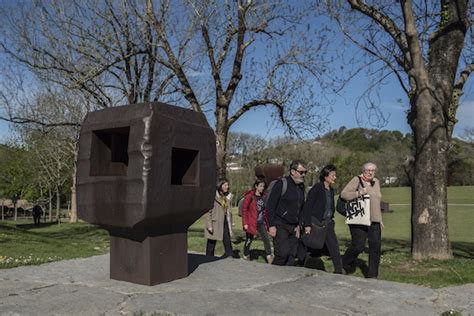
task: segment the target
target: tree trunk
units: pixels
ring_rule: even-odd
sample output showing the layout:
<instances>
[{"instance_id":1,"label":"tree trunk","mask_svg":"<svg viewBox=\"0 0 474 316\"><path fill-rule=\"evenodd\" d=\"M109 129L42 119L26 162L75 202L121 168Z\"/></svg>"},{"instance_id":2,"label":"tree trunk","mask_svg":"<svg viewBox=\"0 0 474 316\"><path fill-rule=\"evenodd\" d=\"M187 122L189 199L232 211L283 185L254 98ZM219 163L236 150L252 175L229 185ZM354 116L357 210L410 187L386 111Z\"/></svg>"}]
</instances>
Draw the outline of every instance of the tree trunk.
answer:
<instances>
[{"instance_id":1,"label":"tree trunk","mask_svg":"<svg viewBox=\"0 0 474 316\"><path fill-rule=\"evenodd\" d=\"M48 190L48 202L49 206L48 204L49 210L49 221L52 222L52 201L53 197L51 189L51 187L49 187Z\"/></svg>"},{"instance_id":2,"label":"tree trunk","mask_svg":"<svg viewBox=\"0 0 474 316\"><path fill-rule=\"evenodd\" d=\"M217 130L216 133L216 153L217 173L218 179L221 179L226 178L226 150L227 136L227 132L222 132L222 130L219 134Z\"/></svg>"},{"instance_id":3,"label":"tree trunk","mask_svg":"<svg viewBox=\"0 0 474 316\"><path fill-rule=\"evenodd\" d=\"M229 127L227 124L228 120L228 104L221 100L217 105L215 114L216 120L216 127L215 131L216 139L216 155L217 171L217 175L218 179L226 178L226 152L228 135Z\"/></svg>"},{"instance_id":4,"label":"tree trunk","mask_svg":"<svg viewBox=\"0 0 474 316\"><path fill-rule=\"evenodd\" d=\"M71 196L71 202L70 219L70 223L76 223L77 221L77 202L76 197L77 199L76 190L76 161L74 164L72 179Z\"/></svg>"},{"instance_id":5,"label":"tree trunk","mask_svg":"<svg viewBox=\"0 0 474 316\"><path fill-rule=\"evenodd\" d=\"M414 101L415 109L413 127L416 149L415 155L414 178L412 189L412 257L417 260L430 258L441 259L453 258L448 232L447 175L448 163L448 154L457 107L453 88L468 24L466 0L456 0L454 1L442 1L441 18L437 30L430 35L429 46L429 62L427 67L421 58L414 58L421 55L412 54L413 67L410 73L416 81L416 93L411 99L412 109ZM411 30L407 29L408 42L419 43L411 39ZM416 53L414 45L410 52ZM412 20L411 27L415 28Z\"/></svg>"},{"instance_id":6,"label":"tree trunk","mask_svg":"<svg viewBox=\"0 0 474 316\"><path fill-rule=\"evenodd\" d=\"M452 258L452 254L448 234L447 209L447 155L449 147L449 141L441 106L428 91L417 97L417 113L414 132L416 147L414 170L414 181L412 189L412 257L417 260L429 258L442 259Z\"/></svg>"},{"instance_id":7,"label":"tree trunk","mask_svg":"<svg viewBox=\"0 0 474 316\"><path fill-rule=\"evenodd\" d=\"M60 192L59 187L56 187L55 191L56 197L56 220L59 221L60 211Z\"/></svg>"},{"instance_id":8,"label":"tree trunk","mask_svg":"<svg viewBox=\"0 0 474 316\"><path fill-rule=\"evenodd\" d=\"M17 205L17 201L14 201L14 221L17 221L18 210Z\"/></svg>"}]
</instances>

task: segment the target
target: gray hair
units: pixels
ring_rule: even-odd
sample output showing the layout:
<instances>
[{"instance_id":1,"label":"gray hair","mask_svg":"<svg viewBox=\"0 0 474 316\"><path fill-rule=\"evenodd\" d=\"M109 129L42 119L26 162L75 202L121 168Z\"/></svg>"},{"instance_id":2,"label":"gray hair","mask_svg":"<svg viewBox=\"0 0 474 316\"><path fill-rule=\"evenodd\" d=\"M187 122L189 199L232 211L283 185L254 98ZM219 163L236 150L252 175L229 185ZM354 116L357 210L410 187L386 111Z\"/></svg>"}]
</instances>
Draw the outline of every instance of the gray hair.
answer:
<instances>
[{"instance_id":1,"label":"gray hair","mask_svg":"<svg viewBox=\"0 0 474 316\"><path fill-rule=\"evenodd\" d=\"M293 160L292 162L291 160L290 167L290 173L292 169L293 170L297 170L298 166L300 165L304 167L306 166L306 163L302 160Z\"/></svg>"},{"instance_id":2,"label":"gray hair","mask_svg":"<svg viewBox=\"0 0 474 316\"><path fill-rule=\"evenodd\" d=\"M371 166L373 166L375 170L376 168L377 170L377 166L376 164L371 162L369 162L365 163L362 167L362 172L363 172L369 168Z\"/></svg>"}]
</instances>

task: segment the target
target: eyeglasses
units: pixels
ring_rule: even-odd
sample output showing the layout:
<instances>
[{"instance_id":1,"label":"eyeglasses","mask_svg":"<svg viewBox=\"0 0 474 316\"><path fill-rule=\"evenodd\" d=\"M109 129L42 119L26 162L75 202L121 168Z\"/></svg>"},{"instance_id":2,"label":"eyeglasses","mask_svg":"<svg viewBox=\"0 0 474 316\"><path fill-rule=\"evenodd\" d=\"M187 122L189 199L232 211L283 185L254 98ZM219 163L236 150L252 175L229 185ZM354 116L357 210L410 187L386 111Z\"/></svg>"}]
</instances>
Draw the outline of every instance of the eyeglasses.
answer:
<instances>
[{"instance_id":1,"label":"eyeglasses","mask_svg":"<svg viewBox=\"0 0 474 316\"><path fill-rule=\"evenodd\" d=\"M374 169L367 169L364 171L369 172L375 173L377 171Z\"/></svg>"},{"instance_id":2,"label":"eyeglasses","mask_svg":"<svg viewBox=\"0 0 474 316\"><path fill-rule=\"evenodd\" d=\"M294 170L297 172L301 175L304 175L308 172L306 170L302 171L303 170Z\"/></svg>"}]
</instances>

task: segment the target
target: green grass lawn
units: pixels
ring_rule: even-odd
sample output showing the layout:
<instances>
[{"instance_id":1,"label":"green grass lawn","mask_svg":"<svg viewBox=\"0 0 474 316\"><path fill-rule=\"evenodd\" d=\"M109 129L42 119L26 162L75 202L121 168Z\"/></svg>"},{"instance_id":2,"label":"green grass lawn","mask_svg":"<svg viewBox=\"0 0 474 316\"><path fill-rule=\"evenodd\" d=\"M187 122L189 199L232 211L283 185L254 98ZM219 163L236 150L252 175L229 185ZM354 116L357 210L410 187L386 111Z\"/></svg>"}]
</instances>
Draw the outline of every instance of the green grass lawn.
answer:
<instances>
[{"instance_id":1,"label":"green grass lawn","mask_svg":"<svg viewBox=\"0 0 474 316\"><path fill-rule=\"evenodd\" d=\"M32 265L55 261L89 256L107 253L109 250L109 237L107 232L92 225L81 223L74 224L64 223L43 223L38 228L31 224L31 221L19 221L17 222L10 221L6 222L0 222L0 268L9 268L26 265Z\"/></svg>"},{"instance_id":2,"label":"green grass lawn","mask_svg":"<svg viewBox=\"0 0 474 316\"><path fill-rule=\"evenodd\" d=\"M389 202L391 213L384 213L383 218L385 227L382 233L382 255L380 271L380 279L418 284L433 287L440 287L474 282L474 186L466 186L464 187L448 187L448 214L449 236L453 249L454 259L445 261L437 260L426 260L419 262L412 260L410 254L410 244L411 226L410 222L411 212L409 188L382 188L383 200ZM342 216L336 216L336 232L339 237L341 246L341 253L345 250L346 246L350 240L350 234ZM330 261L325 261L327 270L332 271L332 265ZM360 258L367 263L367 255L363 254ZM355 275L363 275L358 268Z\"/></svg>"},{"instance_id":3,"label":"green grass lawn","mask_svg":"<svg viewBox=\"0 0 474 316\"><path fill-rule=\"evenodd\" d=\"M446 261L435 260L413 261L410 256L410 188L386 188L382 190L383 200L390 203L390 208L393 212L384 214L385 228L382 233L382 255L379 279L411 283L434 287L439 287L469 283L474 283L474 211L474 185L465 187L452 187L448 189L449 217L449 233L453 248L454 258ZM84 223L70 224L45 224L38 228L27 222L0 222L0 268L9 268L24 265L39 264L52 261L103 254L109 251L108 234L103 230ZM190 251L204 252L206 241L203 236L204 222L202 218L190 227L188 235L188 247ZM342 254L351 238L343 217L336 214L336 232L339 238ZM235 215L233 246L236 253L241 255L245 235L242 230L241 218ZM258 238L252 245L252 255L260 262L264 263L263 244ZM362 270L367 260L367 254L361 254L359 265L354 275L363 277ZM333 271L332 264L329 258L323 257L326 271ZM222 242L217 242L216 255L223 254Z\"/></svg>"}]
</instances>

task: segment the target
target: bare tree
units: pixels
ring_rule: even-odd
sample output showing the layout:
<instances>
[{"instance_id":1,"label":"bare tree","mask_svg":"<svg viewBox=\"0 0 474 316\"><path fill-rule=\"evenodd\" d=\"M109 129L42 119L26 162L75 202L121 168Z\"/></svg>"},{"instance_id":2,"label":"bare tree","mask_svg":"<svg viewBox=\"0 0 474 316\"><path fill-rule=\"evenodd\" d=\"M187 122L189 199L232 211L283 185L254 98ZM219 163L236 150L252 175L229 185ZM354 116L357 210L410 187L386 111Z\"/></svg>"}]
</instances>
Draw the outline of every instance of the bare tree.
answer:
<instances>
[{"instance_id":1,"label":"bare tree","mask_svg":"<svg viewBox=\"0 0 474 316\"><path fill-rule=\"evenodd\" d=\"M124 1L118 2L110 0L64 1L55 0L47 2L35 1L26 5L20 2L15 5L6 6L2 11L3 32L0 46L6 55L24 66L40 78L71 90L80 91L100 107L109 107L119 104L145 102L159 97L171 81L171 77L165 68L160 67L158 44L149 24L136 13L140 8L138 1Z\"/></svg>"},{"instance_id":2,"label":"bare tree","mask_svg":"<svg viewBox=\"0 0 474 316\"><path fill-rule=\"evenodd\" d=\"M74 161L76 149L76 138L69 138L60 131L56 130L51 130L46 133L35 129L25 130L25 128L22 132L25 144L27 144L28 149L37 161L37 172L40 182L47 187L48 192L52 193L48 198L51 204L53 197L56 202L56 220L59 220L62 193L69 190L64 187L67 184L71 185L71 177L75 165ZM71 222L77 222L77 214L76 210L71 210L70 218ZM75 196L71 195L72 199Z\"/></svg>"},{"instance_id":3,"label":"bare tree","mask_svg":"<svg viewBox=\"0 0 474 316\"><path fill-rule=\"evenodd\" d=\"M47 3L35 2L26 9L21 6L13 11L10 5L3 14L3 34L0 46L4 53L40 78L70 89L80 91L99 106L107 107L119 104L158 100L191 108L206 113L211 124L215 126L219 175L225 176L227 135L232 125L246 113L259 106L267 106L272 109L273 116L291 133L303 135L317 131L320 122L326 118L325 108L320 106L322 98L315 94L323 83L322 73L327 72L327 64L323 58L328 40L306 20L309 11L307 1L292 3L285 1L263 2L250 0L224 1L193 0L148 2L130 0L119 2L110 0L64 1L54 0Z\"/></svg>"},{"instance_id":4,"label":"bare tree","mask_svg":"<svg viewBox=\"0 0 474 316\"><path fill-rule=\"evenodd\" d=\"M28 149L32 159L36 162L32 168L36 167L38 181L36 185L46 189L42 192L50 192L50 203L54 192L56 199L57 215L59 211L61 193L65 191L71 192L71 222L77 222L75 187L75 160L80 123L86 113L91 107L88 101L84 99L78 94L65 89L55 89L38 81L31 87L32 80L29 81L30 85L14 80L3 80L1 93L5 114L10 120L15 121L14 130L19 137L16 141ZM65 189L63 185L72 183L71 189ZM10 72L10 78L21 78L21 76L15 76Z\"/></svg>"},{"instance_id":5,"label":"bare tree","mask_svg":"<svg viewBox=\"0 0 474 316\"><path fill-rule=\"evenodd\" d=\"M155 8L152 1L147 1L147 18L157 34L163 51L167 59L165 65L175 74L184 97L195 111L213 111L217 144L217 159L218 175L225 176L226 171L226 149L228 133L232 125L246 113L259 106L268 106L274 109L274 115L290 132L303 134L309 131L315 132L325 113L321 113L315 95L315 85L326 68L321 55L325 50L327 42L321 35L303 25L307 6L302 0L297 6L284 1L266 2L240 1L226 1L222 6L220 1L184 1L185 6L179 8L180 14L179 24L186 32L172 26L177 24L174 18L178 9L172 2L162 1L160 8Z\"/></svg>"},{"instance_id":6,"label":"bare tree","mask_svg":"<svg viewBox=\"0 0 474 316\"><path fill-rule=\"evenodd\" d=\"M472 6L466 0L416 1L405 0L399 1L326 0L325 4L330 14L339 24L344 35L364 53L364 61L375 81L382 82L389 75L394 75L405 92L409 101L408 122L412 129L415 140L415 150L412 169L414 177L412 188L412 255L414 259L432 258L445 259L453 256L448 236L447 208L447 163L456 113L465 84L474 67L474 57L472 49Z\"/></svg>"}]
</instances>

